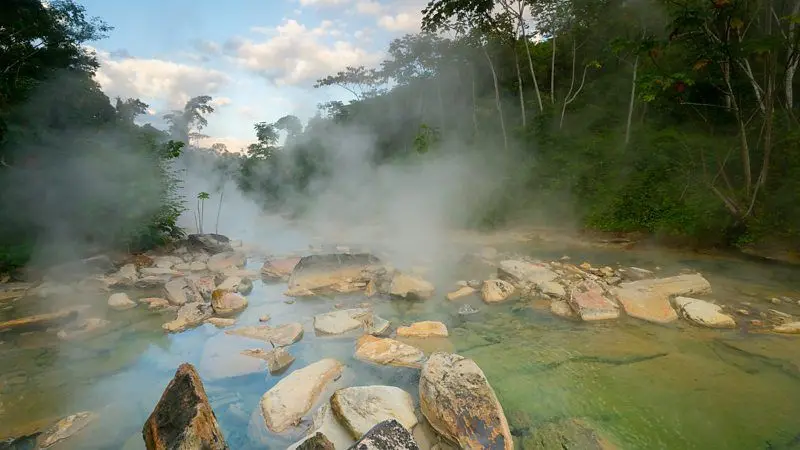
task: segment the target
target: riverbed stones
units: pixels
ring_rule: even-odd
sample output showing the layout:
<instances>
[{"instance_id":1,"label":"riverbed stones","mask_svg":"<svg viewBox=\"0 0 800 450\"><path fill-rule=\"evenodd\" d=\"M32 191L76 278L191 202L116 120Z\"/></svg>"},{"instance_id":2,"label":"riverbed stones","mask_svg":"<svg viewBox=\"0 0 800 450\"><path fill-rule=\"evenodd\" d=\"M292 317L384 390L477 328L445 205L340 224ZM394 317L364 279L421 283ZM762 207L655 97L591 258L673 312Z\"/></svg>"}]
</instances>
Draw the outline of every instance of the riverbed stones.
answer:
<instances>
[{"instance_id":1,"label":"riverbed stones","mask_svg":"<svg viewBox=\"0 0 800 450\"><path fill-rule=\"evenodd\" d=\"M212 309L210 305L199 302L192 302L185 304L178 309L177 316L173 321L163 324L162 327L166 332L179 332L202 323L212 315Z\"/></svg>"},{"instance_id":2,"label":"riverbed stones","mask_svg":"<svg viewBox=\"0 0 800 450\"><path fill-rule=\"evenodd\" d=\"M498 303L508 299L515 293L515 287L510 283L506 281L498 279L492 279L490 280L485 280L481 289L481 295L484 302L489 303Z\"/></svg>"},{"instance_id":3,"label":"riverbed stones","mask_svg":"<svg viewBox=\"0 0 800 450\"><path fill-rule=\"evenodd\" d=\"M432 354L422 369L419 387L420 409L431 425L439 434L465 448L473 449L486 448L513 450L513 443L508 423L503 410L493 390L482 371L474 361L456 354L440 352Z\"/></svg>"},{"instance_id":4,"label":"riverbed stones","mask_svg":"<svg viewBox=\"0 0 800 450\"><path fill-rule=\"evenodd\" d=\"M550 310L554 315L565 318L572 319L579 318L576 314L572 309L570 305L567 301L563 300L552 300L550 303Z\"/></svg>"},{"instance_id":5,"label":"riverbed stones","mask_svg":"<svg viewBox=\"0 0 800 450\"><path fill-rule=\"evenodd\" d=\"M280 280L288 280L294 268L300 260L300 257L291 257L287 258L273 259L265 261L261 269L261 275L266 278Z\"/></svg>"},{"instance_id":6,"label":"riverbed stones","mask_svg":"<svg viewBox=\"0 0 800 450\"><path fill-rule=\"evenodd\" d=\"M411 368L420 368L425 358L423 351L410 345L388 338L380 338L369 335L363 335L356 341L356 347L355 358L360 360L382 365Z\"/></svg>"},{"instance_id":7,"label":"riverbed stones","mask_svg":"<svg viewBox=\"0 0 800 450\"><path fill-rule=\"evenodd\" d=\"M425 299L429 298L433 295L435 288L431 283L419 276L415 275L396 272L392 278L389 288L389 294L394 297L416 299Z\"/></svg>"},{"instance_id":8,"label":"riverbed stones","mask_svg":"<svg viewBox=\"0 0 800 450\"><path fill-rule=\"evenodd\" d=\"M247 349L241 352L241 354L266 361L269 372L274 375L281 373L293 363L295 359L288 351L285 347L279 347L270 350L256 349Z\"/></svg>"},{"instance_id":9,"label":"riverbed stones","mask_svg":"<svg viewBox=\"0 0 800 450\"><path fill-rule=\"evenodd\" d=\"M247 307L248 303L247 299L241 295L233 292L227 292L223 291L218 295L215 294L221 291L217 290L212 297L211 303L214 313L218 316L223 317L235 314L243 310Z\"/></svg>"},{"instance_id":10,"label":"riverbed stones","mask_svg":"<svg viewBox=\"0 0 800 450\"><path fill-rule=\"evenodd\" d=\"M320 450L335 449L349 449L354 442L354 439L335 417L333 413L329 402L325 402L312 414L312 426L305 438L290 446L287 450L312 450L316 449ZM325 447L326 442L330 443L332 447ZM326 439L322 439L318 436L322 436Z\"/></svg>"},{"instance_id":11,"label":"riverbed stones","mask_svg":"<svg viewBox=\"0 0 800 450\"><path fill-rule=\"evenodd\" d=\"M211 233L206 234L191 234L187 236L188 248L193 251L204 251L213 254L231 251L232 247L229 238L223 235Z\"/></svg>"},{"instance_id":12,"label":"riverbed stones","mask_svg":"<svg viewBox=\"0 0 800 450\"><path fill-rule=\"evenodd\" d=\"M149 297L143 298L138 300L139 303L147 306L149 310L153 311L162 310L170 307L169 301L165 299L156 297Z\"/></svg>"},{"instance_id":13,"label":"riverbed stones","mask_svg":"<svg viewBox=\"0 0 800 450\"><path fill-rule=\"evenodd\" d=\"M246 263L246 256L244 253L236 251L230 251L216 254L210 257L206 263L209 271L214 272L221 272L227 268L236 267L243 267Z\"/></svg>"},{"instance_id":14,"label":"riverbed stones","mask_svg":"<svg viewBox=\"0 0 800 450\"><path fill-rule=\"evenodd\" d=\"M186 278L180 277L171 280L164 285L164 291L166 299L173 305L180 306L190 302L199 302L204 301L202 297L188 282Z\"/></svg>"},{"instance_id":15,"label":"riverbed stones","mask_svg":"<svg viewBox=\"0 0 800 450\"><path fill-rule=\"evenodd\" d=\"M729 315L722 313L722 309L720 306L704 300L697 299L686 297L676 297L675 304L682 316L695 324L711 328L735 328L736 324L735 320Z\"/></svg>"},{"instance_id":16,"label":"riverbed stones","mask_svg":"<svg viewBox=\"0 0 800 450\"><path fill-rule=\"evenodd\" d=\"M468 286L461 286L458 290L448 293L445 297L450 301L454 301L458 299L472 295L476 292L475 288Z\"/></svg>"},{"instance_id":17,"label":"riverbed stones","mask_svg":"<svg viewBox=\"0 0 800 450\"><path fill-rule=\"evenodd\" d=\"M545 265L540 263L535 263L519 260L505 260L500 262L498 269L498 274L499 278L509 281L520 287L531 286L546 282L555 280L558 275Z\"/></svg>"},{"instance_id":18,"label":"riverbed stones","mask_svg":"<svg viewBox=\"0 0 800 450\"><path fill-rule=\"evenodd\" d=\"M422 322L417 322L405 327L398 327L397 332L397 336L404 337L426 338L431 337L447 337L449 334L446 325L441 322L435 321L420 321Z\"/></svg>"},{"instance_id":19,"label":"riverbed stones","mask_svg":"<svg viewBox=\"0 0 800 450\"><path fill-rule=\"evenodd\" d=\"M616 303L609 299L601 286L597 282L590 280L583 280L572 287L570 294L569 303L571 307L580 318L585 321L596 321L614 319L619 318L619 308Z\"/></svg>"},{"instance_id":20,"label":"riverbed stones","mask_svg":"<svg viewBox=\"0 0 800 450\"><path fill-rule=\"evenodd\" d=\"M773 329L774 332L784 334L800 334L800 321L776 326Z\"/></svg>"},{"instance_id":21,"label":"riverbed stones","mask_svg":"<svg viewBox=\"0 0 800 450\"><path fill-rule=\"evenodd\" d=\"M195 368L191 364L185 363L180 365L145 424L142 432L147 450L189 449L194 448L198 449L221 450L229 448L210 405L201 380Z\"/></svg>"},{"instance_id":22,"label":"riverbed stones","mask_svg":"<svg viewBox=\"0 0 800 450\"><path fill-rule=\"evenodd\" d=\"M314 317L314 328L318 334L327 335L332 335L341 334L364 327L365 322L372 314L370 310L361 308L340 310L322 314L319 314Z\"/></svg>"},{"instance_id":23,"label":"riverbed stones","mask_svg":"<svg viewBox=\"0 0 800 450\"><path fill-rule=\"evenodd\" d=\"M711 292L711 287L708 281L699 274L685 274L671 277L655 279L648 279L620 284L615 293L624 310L629 316L656 323L668 323L677 319L677 315L669 301L671 297L680 296L703 295Z\"/></svg>"},{"instance_id":24,"label":"riverbed stones","mask_svg":"<svg viewBox=\"0 0 800 450\"><path fill-rule=\"evenodd\" d=\"M414 408L414 401L410 394L399 388L392 386L358 386L337 390L330 399L330 404L334 414L355 439L359 439L377 424L386 420L396 420L409 431L418 423Z\"/></svg>"},{"instance_id":25,"label":"riverbed stones","mask_svg":"<svg viewBox=\"0 0 800 450\"><path fill-rule=\"evenodd\" d=\"M72 321L77 317L80 311L87 309L90 305L81 305L79 306L65 308L51 313L47 313L30 316L3 322L0 322L0 331L4 331L11 330L20 332L25 331L29 331L48 328Z\"/></svg>"},{"instance_id":26,"label":"riverbed stones","mask_svg":"<svg viewBox=\"0 0 800 450\"><path fill-rule=\"evenodd\" d=\"M74 435L83 429L97 417L93 412L85 411L70 415L58 421L44 432L39 438L39 444L37 448L44 449L49 448L58 443Z\"/></svg>"},{"instance_id":27,"label":"riverbed stones","mask_svg":"<svg viewBox=\"0 0 800 450\"><path fill-rule=\"evenodd\" d=\"M348 450L419 450L420 448L409 431L396 420L387 420L376 425L371 429L358 441Z\"/></svg>"},{"instance_id":28,"label":"riverbed stones","mask_svg":"<svg viewBox=\"0 0 800 450\"><path fill-rule=\"evenodd\" d=\"M87 337L97 333L107 328L111 322L101 318L86 318L75 323L65 329L58 331L57 335L59 339L66 340L68 341Z\"/></svg>"},{"instance_id":29,"label":"riverbed stones","mask_svg":"<svg viewBox=\"0 0 800 450\"><path fill-rule=\"evenodd\" d=\"M130 287L134 285L138 278L138 275L136 265L131 263L123 266L115 273L106 278L106 283L109 288L121 288Z\"/></svg>"},{"instance_id":30,"label":"riverbed stones","mask_svg":"<svg viewBox=\"0 0 800 450\"><path fill-rule=\"evenodd\" d=\"M232 318L211 317L205 320L205 322L213 325L218 328L222 328L229 327L235 325L236 320Z\"/></svg>"},{"instance_id":31,"label":"riverbed stones","mask_svg":"<svg viewBox=\"0 0 800 450\"><path fill-rule=\"evenodd\" d=\"M380 261L375 257L369 254L333 254L310 255L303 257L294 267L288 281L288 289L285 295L294 296L305 296L332 293L341 293L352 292L364 289L380 268Z\"/></svg>"},{"instance_id":32,"label":"riverbed stones","mask_svg":"<svg viewBox=\"0 0 800 450\"><path fill-rule=\"evenodd\" d=\"M110 295L107 303L110 308L118 311L122 311L136 307L136 303L130 299L130 297L125 293L115 293Z\"/></svg>"},{"instance_id":33,"label":"riverbed stones","mask_svg":"<svg viewBox=\"0 0 800 450\"><path fill-rule=\"evenodd\" d=\"M210 301L212 292L214 291L216 287L214 277L210 276L191 276L186 279L188 289L199 294L204 301Z\"/></svg>"},{"instance_id":34,"label":"riverbed stones","mask_svg":"<svg viewBox=\"0 0 800 450\"><path fill-rule=\"evenodd\" d=\"M342 363L334 359L326 358L294 371L280 381L263 395L260 402L260 407L267 427L271 432L280 433L298 424L300 420L311 408L328 384L341 376L344 367Z\"/></svg>"},{"instance_id":35,"label":"riverbed stones","mask_svg":"<svg viewBox=\"0 0 800 450\"><path fill-rule=\"evenodd\" d=\"M303 326L299 323L289 323L276 326L261 325L247 326L227 331L226 334L241 336L268 342L275 346L281 347L290 345L300 340L303 335Z\"/></svg>"}]
</instances>

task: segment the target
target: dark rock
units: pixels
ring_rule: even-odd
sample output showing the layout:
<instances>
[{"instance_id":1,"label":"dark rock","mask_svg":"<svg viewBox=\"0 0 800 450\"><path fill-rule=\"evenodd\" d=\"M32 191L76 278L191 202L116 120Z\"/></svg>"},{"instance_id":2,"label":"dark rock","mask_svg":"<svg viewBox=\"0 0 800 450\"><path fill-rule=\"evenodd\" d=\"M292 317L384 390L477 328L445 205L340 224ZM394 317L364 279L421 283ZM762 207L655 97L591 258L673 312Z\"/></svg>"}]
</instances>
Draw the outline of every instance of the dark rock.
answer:
<instances>
[{"instance_id":1,"label":"dark rock","mask_svg":"<svg viewBox=\"0 0 800 450\"><path fill-rule=\"evenodd\" d=\"M208 234L191 234L187 236L188 243L189 248L194 251L201 250L205 251L211 254L215 254L234 250L233 249L229 238L223 235L210 233Z\"/></svg>"},{"instance_id":2,"label":"dark rock","mask_svg":"<svg viewBox=\"0 0 800 450\"><path fill-rule=\"evenodd\" d=\"M38 447L38 439L41 434L42 433L38 432L36 433L16 438L10 438L0 441L0 450L36 450Z\"/></svg>"},{"instance_id":3,"label":"dark rock","mask_svg":"<svg viewBox=\"0 0 800 450\"><path fill-rule=\"evenodd\" d=\"M419 450L419 447L411 434L396 420L387 420L376 425L372 428L358 441L354 445L349 448L352 450Z\"/></svg>"},{"instance_id":4,"label":"dark rock","mask_svg":"<svg viewBox=\"0 0 800 450\"><path fill-rule=\"evenodd\" d=\"M192 448L212 450L229 449L210 404L196 369L190 364L184 363L178 369L173 379L166 388L160 400L146 422L142 431L147 450L185 449Z\"/></svg>"},{"instance_id":5,"label":"dark rock","mask_svg":"<svg viewBox=\"0 0 800 450\"><path fill-rule=\"evenodd\" d=\"M321 432L317 432L316 434L304 441L298 446L297 445L296 450L335 450L333 443L328 439Z\"/></svg>"}]
</instances>

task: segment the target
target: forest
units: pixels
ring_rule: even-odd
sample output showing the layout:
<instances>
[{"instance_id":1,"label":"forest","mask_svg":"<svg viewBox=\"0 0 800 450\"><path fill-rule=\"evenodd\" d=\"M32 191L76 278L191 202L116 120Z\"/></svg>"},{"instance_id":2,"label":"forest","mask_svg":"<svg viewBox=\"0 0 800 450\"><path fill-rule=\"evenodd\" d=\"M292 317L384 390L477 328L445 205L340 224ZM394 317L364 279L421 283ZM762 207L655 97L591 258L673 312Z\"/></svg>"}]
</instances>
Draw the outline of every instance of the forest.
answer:
<instances>
[{"instance_id":1,"label":"forest","mask_svg":"<svg viewBox=\"0 0 800 450\"><path fill-rule=\"evenodd\" d=\"M181 110L167 114L167 131L136 122L148 106L137 99L108 99L93 78L98 62L83 44L109 34L112 28L70 0L54 1L46 8L37 0L16 0L0 5L0 179L4 220L0 224L0 272L18 267L32 257L37 241L79 236L90 248L116 247L137 251L182 236L176 220L188 204L176 194L179 181L169 162L181 154L209 161L267 211L288 211L302 217L304 200L325 190L334 162L331 141L353 134L370 137L369 167L403 164L446 152L464 152L503 164L505 189L481 206L466 226L498 228L538 211L553 225L568 221L590 231L637 232L702 247L743 248L760 244L796 249L800 243L800 133L795 75L800 64L800 0L431 0L422 12L421 31L391 41L383 62L375 67L347 67L318 81L314 88L344 90L351 100L321 104L317 115L305 123L293 115L253 125L255 142L245 149L200 148L194 143L213 112L209 96L199 93Z\"/></svg>"}]
</instances>

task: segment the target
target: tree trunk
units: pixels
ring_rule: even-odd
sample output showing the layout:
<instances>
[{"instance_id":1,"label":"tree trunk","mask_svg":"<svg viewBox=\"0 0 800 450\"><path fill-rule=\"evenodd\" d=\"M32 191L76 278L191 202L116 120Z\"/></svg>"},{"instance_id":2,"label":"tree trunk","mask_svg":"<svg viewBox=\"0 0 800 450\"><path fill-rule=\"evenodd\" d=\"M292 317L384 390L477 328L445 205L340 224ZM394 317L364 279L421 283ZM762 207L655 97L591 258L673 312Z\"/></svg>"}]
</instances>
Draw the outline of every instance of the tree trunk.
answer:
<instances>
[{"instance_id":1,"label":"tree trunk","mask_svg":"<svg viewBox=\"0 0 800 450\"><path fill-rule=\"evenodd\" d=\"M488 62L492 74L495 92L495 100L503 137L504 149L508 151L508 141L502 108L498 78L493 62L485 46L482 46L483 52Z\"/></svg>"},{"instance_id":2,"label":"tree trunk","mask_svg":"<svg viewBox=\"0 0 800 450\"><path fill-rule=\"evenodd\" d=\"M525 30L524 24L521 19L522 38L524 42L529 65L530 71L534 85L534 89L536 94L538 105L541 112L543 109L543 104L538 86L538 82L536 77L529 44L527 36Z\"/></svg>"},{"instance_id":3,"label":"tree trunk","mask_svg":"<svg viewBox=\"0 0 800 450\"><path fill-rule=\"evenodd\" d=\"M518 53L516 44L515 43L514 48L515 65L518 81L518 88L520 104L521 112L521 118L523 129L527 124L525 107L524 94L524 89L520 66Z\"/></svg>"},{"instance_id":4,"label":"tree trunk","mask_svg":"<svg viewBox=\"0 0 800 450\"><path fill-rule=\"evenodd\" d=\"M554 34L551 39L552 50L551 63L551 77L550 81L551 95L551 103L555 105L555 68L556 46L556 35Z\"/></svg>"},{"instance_id":5,"label":"tree trunk","mask_svg":"<svg viewBox=\"0 0 800 450\"><path fill-rule=\"evenodd\" d=\"M573 37L572 50L572 61L571 82L569 90L565 97L563 102L559 125L559 129L563 128L563 123L565 115L566 108L569 102L569 98L571 95L574 88L575 78L576 54L576 43Z\"/></svg>"},{"instance_id":6,"label":"tree trunk","mask_svg":"<svg viewBox=\"0 0 800 450\"><path fill-rule=\"evenodd\" d=\"M477 136L479 129L479 124L477 114L477 101L475 71L474 65L470 64L471 70L472 105L472 118L475 132Z\"/></svg>"},{"instance_id":7,"label":"tree trunk","mask_svg":"<svg viewBox=\"0 0 800 450\"><path fill-rule=\"evenodd\" d=\"M639 56L637 55L634 62L629 105L626 128L625 139L625 145L627 146L630 142L632 118L634 109L636 88L637 72L638 68Z\"/></svg>"}]
</instances>

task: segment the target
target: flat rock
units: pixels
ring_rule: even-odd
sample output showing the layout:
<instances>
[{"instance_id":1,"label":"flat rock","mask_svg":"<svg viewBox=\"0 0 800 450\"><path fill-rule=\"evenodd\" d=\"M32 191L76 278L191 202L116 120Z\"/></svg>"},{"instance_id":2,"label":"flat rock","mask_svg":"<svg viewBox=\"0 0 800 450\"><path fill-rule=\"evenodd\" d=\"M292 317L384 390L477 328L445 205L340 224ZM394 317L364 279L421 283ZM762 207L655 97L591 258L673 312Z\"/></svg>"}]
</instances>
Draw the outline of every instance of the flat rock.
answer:
<instances>
[{"instance_id":1,"label":"flat rock","mask_svg":"<svg viewBox=\"0 0 800 450\"><path fill-rule=\"evenodd\" d=\"M405 298L415 298L426 299L431 297L435 291L435 287L429 282L419 276L397 272L393 277L389 289L389 294L396 297Z\"/></svg>"},{"instance_id":2,"label":"flat rock","mask_svg":"<svg viewBox=\"0 0 800 450\"><path fill-rule=\"evenodd\" d=\"M331 335L342 334L363 327L366 321L372 313L369 309L358 308L354 309L339 310L314 316L314 327L317 333Z\"/></svg>"},{"instance_id":3,"label":"flat rock","mask_svg":"<svg viewBox=\"0 0 800 450\"><path fill-rule=\"evenodd\" d=\"M505 260L500 262L498 269L498 276L502 279L509 281L520 287L531 285L537 285L541 283L555 280L559 276L547 266L543 264L537 264L519 260Z\"/></svg>"},{"instance_id":4,"label":"flat rock","mask_svg":"<svg viewBox=\"0 0 800 450\"><path fill-rule=\"evenodd\" d=\"M355 439L359 439L376 425L386 420L396 420L409 431L418 423L414 408L414 401L410 394L399 388L392 386L358 386L337 390L330 399L330 404L334 414Z\"/></svg>"},{"instance_id":5,"label":"flat rock","mask_svg":"<svg viewBox=\"0 0 800 450\"><path fill-rule=\"evenodd\" d=\"M212 315L212 309L210 305L198 302L193 302L185 304L178 309L176 319L161 326L166 332L179 332L201 324Z\"/></svg>"},{"instance_id":6,"label":"flat rock","mask_svg":"<svg viewBox=\"0 0 800 450\"><path fill-rule=\"evenodd\" d=\"M130 297L125 293L114 293L109 297L107 302L109 307L114 310L121 311L129 309L136 307L136 303L130 299Z\"/></svg>"},{"instance_id":7,"label":"flat rock","mask_svg":"<svg viewBox=\"0 0 800 450\"><path fill-rule=\"evenodd\" d=\"M671 297L680 296L703 295L711 292L711 287L708 281L699 274L688 274L656 279L648 279L620 284L615 293L624 310L629 316L656 323L668 323L677 319L677 314L672 307L669 301Z\"/></svg>"},{"instance_id":8,"label":"flat rock","mask_svg":"<svg viewBox=\"0 0 800 450\"><path fill-rule=\"evenodd\" d=\"M570 305L567 301L563 300L552 300L550 303L550 310L554 315L565 318L579 318L576 314L572 309Z\"/></svg>"},{"instance_id":9,"label":"flat rock","mask_svg":"<svg viewBox=\"0 0 800 450\"><path fill-rule=\"evenodd\" d=\"M170 268L158 267L140 268L140 272L142 276L181 276L184 274L181 272Z\"/></svg>"},{"instance_id":10,"label":"flat rock","mask_svg":"<svg viewBox=\"0 0 800 450\"><path fill-rule=\"evenodd\" d=\"M74 435L84 428L97 417L94 413L85 411L70 415L58 421L44 432L39 438L39 448L44 449L49 448L57 443Z\"/></svg>"},{"instance_id":11,"label":"flat rock","mask_svg":"<svg viewBox=\"0 0 800 450\"><path fill-rule=\"evenodd\" d=\"M536 286L539 291L543 294L554 298L561 299L566 298L567 294L565 289L563 285L555 281L546 281L537 284Z\"/></svg>"},{"instance_id":12,"label":"flat rock","mask_svg":"<svg viewBox=\"0 0 800 450\"><path fill-rule=\"evenodd\" d=\"M236 267L243 267L246 263L246 256L244 253L235 251L225 252L216 254L210 257L206 263L208 269L212 272L221 272L227 268Z\"/></svg>"},{"instance_id":13,"label":"flat rock","mask_svg":"<svg viewBox=\"0 0 800 450\"><path fill-rule=\"evenodd\" d=\"M149 310L160 310L165 309L170 307L170 302L166 299L155 297L149 297L143 298L138 300L139 303L147 306Z\"/></svg>"},{"instance_id":14,"label":"flat rock","mask_svg":"<svg viewBox=\"0 0 800 450\"><path fill-rule=\"evenodd\" d=\"M171 280L164 285L164 291L166 299L173 305L180 306L190 302L198 302L203 301L202 296L190 286L186 278L180 277Z\"/></svg>"},{"instance_id":15,"label":"flat rock","mask_svg":"<svg viewBox=\"0 0 800 450\"><path fill-rule=\"evenodd\" d=\"M793 322L789 323L776 326L773 329L774 332L784 334L800 334L800 322Z\"/></svg>"},{"instance_id":16,"label":"flat rock","mask_svg":"<svg viewBox=\"0 0 800 450\"><path fill-rule=\"evenodd\" d=\"M607 297L605 292L597 282L590 280L584 280L572 287L570 294L569 303L571 307L583 321L597 321L602 320L615 319L619 317L619 308L616 303L611 300Z\"/></svg>"},{"instance_id":17,"label":"flat rock","mask_svg":"<svg viewBox=\"0 0 800 450\"><path fill-rule=\"evenodd\" d=\"M344 367L338 360L324 359L292 372L280 381L263 395L260 402L261 410L267 427L271 432L280 433L298 424L300 420L311 408L327 385L341 376Z\"/></svg>"},{"instance_id":18,"label":"flat rock","mask_svg":"<svg viewBox=\"0 0 800 450\"><path fill-rule=\"evenodd\" d=\"M308 255L300 259L293 269L288 281L287 295L296 296L313 295L327 293L340 293L353 292L364 289L373 277L375 272L380 269L380 260L369 254L335 254Z\"/></svg>"},{"instance_id":19,"label":"flat rock","mask_svg":"<svg viewBox=\"0 0 800 450\"><path fill-rule=\"evenodd\" d=\"M515 288L511 283L498 279L484 281L481 290L481 295L485 303L498 303L506 300L514 294Z\"/></svg>"},{"instance_id":20,"label":"flat rock","mask_svg":"<svg viewBox=\"0 0 800 450\"><path fill-rule=\"evenodd\" d=\"M349 449L351 450L419 450L420 448L409 431L395 420L388 420L380 423L376 425ZM480 449L486 447L476 447Z\"/></svg>"},{"instance_id":21,"label":"flat rock","mask_svg":"<svg viewBox=\"0 0 800 450\"><path fill-rule=\"evenodd\" d=\"M686 297L676 297L675 302L676 306L684 317L695 324L711 328L735 328L736 324L735 320L729 315L722 313L722 309L720 306L707 301Z\"/></svg>"},{"instance_id":22,"label":"flat rock","mask_svg":"<svg viewBox=\"0 0 800 450\"><path fill-rule=\"evenodd\" d=\"M142 432L147 450L192 449L222 450L229 448L210 405L201 380L192 364L185 363L180 365L145 424Z\"/></svg>"},{"instance_id":23,"label":"flat rock","mask_svg":"<svg viewBox=\"0 0 800 450\"><path fill-rule=\"evenodd\" d=\"M212 296L211 303L213 310L216 315L221 317L233 315L245 309L248 305L247 299L238 293L216 290Z\"/></svg>"},{"instance_id":24,"label":"flat rock","mask_svg":"<svg viewBox=\"0 0 800 450\"><path fill-rule=\"evenodd\" d=\"M293 270L302 258L298 257L291 257L287 258L273 259L265 261L261 269L261 275L267 278L282 280L288 280Z\"/></svg>"},{"instance_id":25,"label":"flat rock","mask_svg":"<svg viewBox=\"0 0 800 450\"><path fill-rule=\"evenodd\" d=\"M453 301L458 299L472 295L476 292L476 289L469 286L463 286L455 291L449 293L445 296L449 301Z\"/></svg>"},{"instance_id":26,"label":"flat rock","mask_svg":"<svg viewBox=\"0 0 800 450\"><path fill-rule=\"evenodd\" d=\"M412 368L420 368L425 358L423 351L417 348L389 338L379 338L369 335L364 335L357 339L355 357L360 360L371 362L376 364Z\"/></svg>"},{"instance_id":27,"label":"flat rock","mask_svg":"<svg viewBox=\"0 0 800 450\"><path fill-rule=\"evenodd\" d=\"M170 279L172 279L172 276L159 276L154 275L150 276L145 276L141 278L136 281L133 286L137 289L148 289L163 288Z\"/></svg>"},{"instance_id":28,"label":"flat rock","mask_svg":"<svg viewBox=\"0 0 800 450\"><path fill-rule=\"evenodd\" d=\"M227 334L241 336L268 342L275 346L288 346L300 340L303 335L303 326L299 323L289 323L277 326L260 325L248 326L226 331Z\"/></svg>"},{"instance_id":29,"label":"flat rock","mask_svg":"<svg viewBox=\"0 0 800 450\"><path fill-rule=\"evenodd\" d=\"M312 426L305 438L290 446L287 450L299 450L304 449L308 450L317 449L321 450L334 449L344 449L349 448L354 443L354 439L335 417L331 409L329 401L319 407L312 415ZM326 441L333 445L330 447L324 446ZM319 438L320 434L325 440Z\"/></svg>"},{"instance_id":30,"label":"flat rock","mask_svg":"<svg viewBox=\"0 0 800 450\"><path fill-rule=\"evenodd\" d=\"M18 331L29 331L33 330L44 329L62 324L73 320L78 316L79 312L89 307L87 304L82 306L66 308L55 312L35 315L3 322L0 322L0 331L5 331L9 330Z\"/></svg>"},{"instance_id":31,"label":"flat rock","mask_svg":"<svg viewBox=\"0 0 800 450\"><path fill-rule=\"evenodd\" d=\"M281 373L291 365L296 360L283 346L269 350L257 349L247 349L241 352L242 355L265 360L269 371L272 375Z\"/></svg>"},{"instance_id":32,"label":"flat rock","mask_svg":"<svg viewBox=\"0 0 800 450\"><path fill-rule=\"evenodd\" d=\"M437 352L432 354L422 369L419 387L420 409L432 427L440 434L451 441L456 442L463 448L475 449L484 448L513 450L513 442L508 423L501 405L482 371L474 361L452 353Z\"/></svg>"},{"instance_id":33,"label":"flat rock","mask_svg":"<svg viewBox=\"0 0 800 450\"><path fill-rule=\"evenodd\" d=\"M229 327L235 325L236 320L232 318L211 317L205 320L205 322L213 325L218 328L222 328Z\"/></svg>"},{"instance_id":34,"label":"flat rock","mask_svg":"<svg viewBox=\"0 0 800 450\"><path fill-rule=\"evenodd\" d=\"M446 325L441 322L435 321L420 321L412 324L406 327L398 327L397 331L397 335L403 337L416 337L420 338L435 337L447 337L449 334Z\"/></svg>"},{"instance_id":35,"label":"flat rock","mask_svg":"<svg viewBox=\"0 0 800 450\"><path fill-rule=\"evenodd\" d=\"M108 287L117 288L132 287L138 278L138 273L136 267L136 265L131 263L123 266L115 273L107 277L107 281Z\"/></svg>"},{"instance_id":36,"label":"flat rock","mask_svg":"<svg viewBox=\"0 0 800 450\"><path fill-rule=\"evenodd\" d=\"M365 333L375 336L383 336L389 334L391 326L391 322L378 316L373 313L369 316L365 322Z\"/></svg>"}]
</instances>

